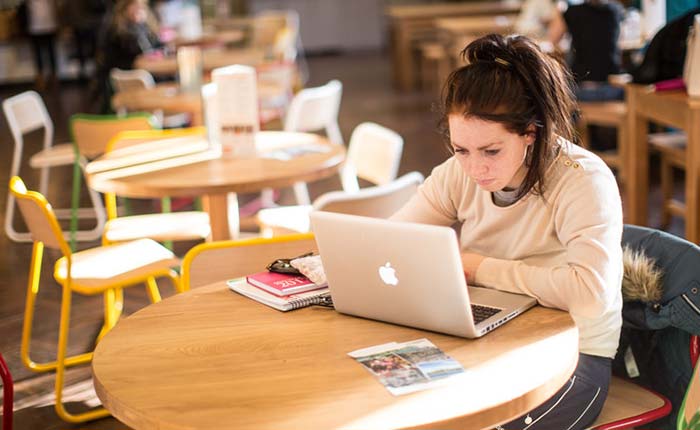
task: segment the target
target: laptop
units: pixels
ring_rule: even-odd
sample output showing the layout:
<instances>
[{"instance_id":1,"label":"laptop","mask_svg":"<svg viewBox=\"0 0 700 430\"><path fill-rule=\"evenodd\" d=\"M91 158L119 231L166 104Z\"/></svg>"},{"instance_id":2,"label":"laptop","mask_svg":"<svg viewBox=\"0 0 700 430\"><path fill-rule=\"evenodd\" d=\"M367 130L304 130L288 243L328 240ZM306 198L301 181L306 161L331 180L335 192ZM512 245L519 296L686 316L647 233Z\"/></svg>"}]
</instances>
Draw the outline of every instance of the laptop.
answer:
<instances>
[{"instance_id":1,"label":"laptop","mask_svg":"<svg viewBox=\"0 0 700 430\"><path fill-rule=\"evenodd\" d=\"M528 296L467 285L462 266L456 232L449 227L391 221L382 219L318 211L310 214L312 231L314 232L335 308L341 313L468 338L480 337L534 306L537 301Z\"/></svg>"}]
</instances>

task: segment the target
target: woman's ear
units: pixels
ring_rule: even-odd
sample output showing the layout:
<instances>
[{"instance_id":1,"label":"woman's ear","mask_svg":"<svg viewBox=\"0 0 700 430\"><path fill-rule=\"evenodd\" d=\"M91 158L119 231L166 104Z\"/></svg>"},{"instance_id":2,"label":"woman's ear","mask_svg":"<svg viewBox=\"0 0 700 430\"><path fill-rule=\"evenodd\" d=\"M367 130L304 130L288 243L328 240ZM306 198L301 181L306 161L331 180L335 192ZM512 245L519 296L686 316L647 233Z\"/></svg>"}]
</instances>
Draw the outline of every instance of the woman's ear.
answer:
<instances>
[{"instance_id":1,"label":"woman's ear","mask_svg":"<svg viewBox=\"0 0 700 430\"><path fill-rule=\"evenodd\" d=\"M536 127L532 124L526 128L524 135L523 133L523 135L526 139L526 144L528 145L532 145L535 141L537 134Z\"/></svg>"}]
</instances>

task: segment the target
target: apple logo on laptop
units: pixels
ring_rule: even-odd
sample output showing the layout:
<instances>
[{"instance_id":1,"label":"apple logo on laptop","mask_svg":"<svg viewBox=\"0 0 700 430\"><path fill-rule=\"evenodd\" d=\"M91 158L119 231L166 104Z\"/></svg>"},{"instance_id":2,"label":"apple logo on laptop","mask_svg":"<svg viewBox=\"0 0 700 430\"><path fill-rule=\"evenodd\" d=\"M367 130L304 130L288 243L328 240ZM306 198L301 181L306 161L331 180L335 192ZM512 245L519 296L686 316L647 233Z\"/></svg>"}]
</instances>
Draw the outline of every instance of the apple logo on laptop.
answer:
<instances>
[{"instance_id":1,"label":"apple logo on laptop","mask_svg":"<svg viewBox=\"0 0 700 430\"><path fill-rule=\"evenodd\" d=\"M386 285L395 286L397 285L399 281L396 275L396 271L392 266L391 268L391 263L387 262L384 266L380 266L378 270L380 278Z\"/></svg>"}]
</instances>

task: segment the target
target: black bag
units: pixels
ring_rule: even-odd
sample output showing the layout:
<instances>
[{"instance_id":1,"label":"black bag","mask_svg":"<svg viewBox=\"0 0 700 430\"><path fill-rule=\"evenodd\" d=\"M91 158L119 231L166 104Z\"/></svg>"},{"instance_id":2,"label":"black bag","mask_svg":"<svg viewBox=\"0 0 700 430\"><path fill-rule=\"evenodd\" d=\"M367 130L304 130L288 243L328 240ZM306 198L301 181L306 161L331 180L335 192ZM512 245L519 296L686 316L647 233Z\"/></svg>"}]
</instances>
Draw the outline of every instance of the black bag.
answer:
<instances>
[{"instance_id":1,"label":"black bag","mask_svg":"<svg viewBox=\"0 0 700 430\"><path fill-rule=\"evenodd\" d=\"M693 24L694 15L700 13L700 8L696 8L677 18L663 26L652 39L645 53L642 63L632 73L634 83L648 84L660 81L682 77L685 57L688 31Z\"/></svg>"}]
</instances>

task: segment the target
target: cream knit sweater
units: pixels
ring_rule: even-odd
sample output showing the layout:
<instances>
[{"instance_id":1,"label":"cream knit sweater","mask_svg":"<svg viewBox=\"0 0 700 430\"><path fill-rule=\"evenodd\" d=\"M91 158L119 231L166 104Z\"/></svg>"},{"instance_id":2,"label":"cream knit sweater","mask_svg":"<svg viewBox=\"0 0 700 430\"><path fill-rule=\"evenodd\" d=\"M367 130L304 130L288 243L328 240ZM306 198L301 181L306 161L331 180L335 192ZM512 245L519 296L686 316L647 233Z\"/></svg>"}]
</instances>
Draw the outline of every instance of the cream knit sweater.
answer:
<instances>
[{"instance_id":1,"label":"cream knit sweater","mask_svg":"<svg viewBox=\"0 0 700 430\"><path fill-rule=\"evenodd\" d=\"M582 353L613 358L615 354L620 336L622 299L621 295L622 265L621 239L623 222L621 202L615 178L607 166L594 154L562 140L562 150L547 170L544 197L529 194L507 207L498 207L493 202L491 193L482 190L464 173L454 156L436 167L414 197L391 218L397 220L451 226L457 221L461 223L460 243L462 250L486 256L475 274L476 284L535 297L541 305L569 311L579 330L579 349Z\"/></svg>"}]
</instances>

